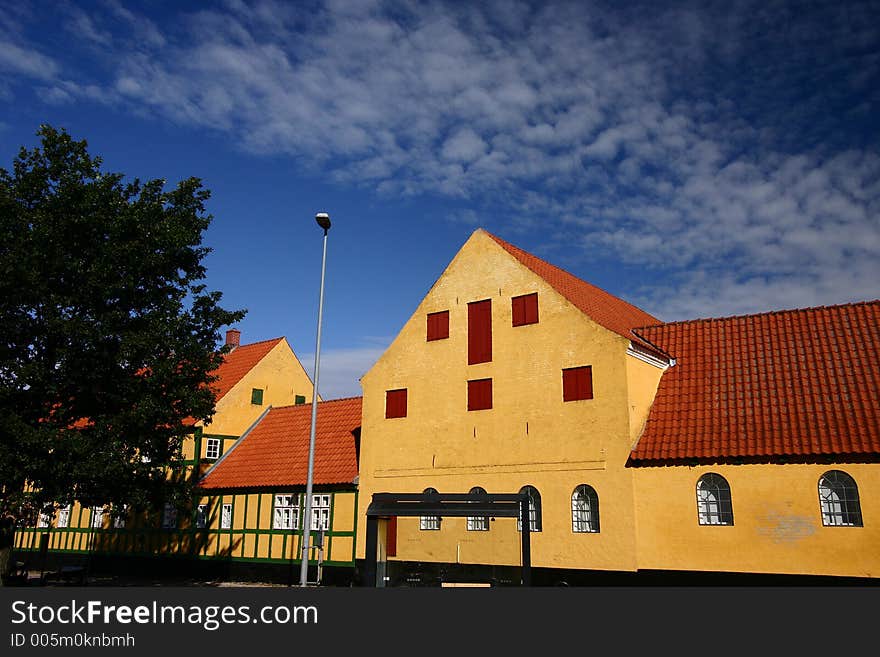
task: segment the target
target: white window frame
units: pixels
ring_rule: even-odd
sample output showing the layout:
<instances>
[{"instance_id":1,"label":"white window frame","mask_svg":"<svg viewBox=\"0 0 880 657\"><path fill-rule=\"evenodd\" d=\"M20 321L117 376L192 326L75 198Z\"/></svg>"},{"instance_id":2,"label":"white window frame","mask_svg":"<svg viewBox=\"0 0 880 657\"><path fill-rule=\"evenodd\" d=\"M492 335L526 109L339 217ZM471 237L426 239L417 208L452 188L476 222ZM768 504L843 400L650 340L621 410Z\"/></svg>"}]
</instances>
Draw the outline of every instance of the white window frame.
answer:
<instances>
[{"instance_id":1,"label":"white window frame","mask_svg":"<svg viewBox=\"0 0 880 657\"><path fill-rule=\"evenodd\" d=\"M846 472L833 470L825 473L820 477L818 484L819 500L823 526L832 527L862 527L863 523L858 488L855 479Z\"/></svg>"},{"instance_id":2,"label":"white window frame","mask_svg":"<svg viewBox=\"0 0 880 657\"><path fill-rule=\"evenodd\" d=\"M197 504L195 519L195 524L196 528L201 529L207 528L208 520L208 504Z\"/></svg>"},{"instance_id":3,"label":"white window frame","mask_svg":"<svg viewBox=\"0 0 880 657\"><path fill-rule=\"evenodd\" d=\"M36 528L47 528L51 527L52 520L55 513L50 514L48 513L41 512L38 518Z\"/></svg>"},{"instance_id":4,"label":"white window frame","mask_svg":"<svg viewBox=\"0 0 880 657\"><path fill-rule=\"evenodd\" d=\"M164 529L177 529L177 509L171 504L166 502L163 508L162 527Z\"/></svg>"},{"instance_id":5,"label":"white window frame","mask_svg":"<svg viewBox=\"0 0 880 657\"><path fill-rule=\"evenodd\" d=\"M218 438L206 438L205 451L205 458L215 460L220 457L222 440Z\"/></svg>"},{"instance_id":6,"label":"white window frame","mask_svg":"<svg viewBox=\"0 0 880 657\"><path fill-rule=\"evenodd\" d=\"M542 522L541 499L540 493L536 487L530 486L525 486L519 492L529 492L534 491L535 495L529 494L528 504L529 508L529 533L542 532ZM520 512L517 519L517 531L522 532L522 517Z\"/></svg>"},{"instance_id":7,"label":"white window frame","mask_svg":"<svg viewBox=\"0 0 880 657\"><path fill-rule=\"evenodd\" d=\"M128 506L122 506L122 515L117 516L113 514L112 521L112 525L114 529L124 529L126 525L126 521L128 512Z\"/></svg>"},{"instance_id":8,"label":"white window frame","mask_svg":"<svg viewBox=\"0 0 880 657\"><path fill-rule=\"evenodd\" d=\"M310 529L317 531L329 531L330 525L331 494L315 494L312 496L311 519Z\"/></svg>"},{"instance_id":9,"label":"white window frame","mask_svg":"<svg viewBox=\"0 0 880 657\"><path fill-rule=\"evenodd\" d=\"M440 516L420 516L420 531L439 531L440 529L441 520ZM423 493L430 493L437 494L437 490L433 488L428 488L423 491Z\"/></svg>"},{"instance_id":10,"label":"white window frame","mask_svg":"<svg viewBox=\"0 0 880 657\"><path fill-rule=\"evenodd\" d=\"M299 529L300 501L300 495L296 493L284 493L273 495L273 529L278 530L293 531Z\"/></svg>"},{"instance_id":11,"label":"white window frame","mask_svg":"<svg viewBox=\"0 0 880 657\"><path fill-rule=\"evenodd\" d=\"M65 528L69 527L71 510L71 505L64 506L66 507L61 507L58 511L58 515L56 524L56 528Z\"/></svg>"},{"instance_id":12,"label":"white window frame","mask_svg":"<svg viewBox=\"0 0 880 657\"><path fill-rule=\"evenodd\" d=\"M733 526L734 522L732 502L732 492L728 481L723 476L710 471L699 478L696 485L696 494L699 526Z\"/></svg>"},{"instance_id":13,"label":"white window frame","mask_svg":"<svg viewBox=\"0 0 880 657\"><path fill-rule=\"evenodd\" d=\"M103 529L104 525L104 520L105 510L103 505L101 506L95 506L91 507L91 514L90 524L91 528L96 529Z\"/></svg>"},{"instance_id":14,"label":"white window frame","mask_svg":"<svg viewBox=\"0 0 880 657\"><path fill-rule=\"evenodd\" d=\"M467 518L466 525L467 531L489 531L489 516L478 516L474 517L468 516ZM486 491L480 487L473 487L469 492L472 494L486 494Z\"/></svg>"},{"instance_id":15,"label":"white window frame","mask_svg":"<svg viewBox=\"0 0 880 657\"><path fill-rule=\"evenodd\" d=\"M581 484L573 491L571 500L572 528L573 533L596 533L600 532L599 517L598 495L594 488L586 484Z\"/></svg>"},{"instance_id":16,"label":"white window frame","mask_svg":"<svg viewBox=\"0 0 880 657\"><path fill-rule=\"evenodd\" d=\"M233 503L223 503L221 511L221 516L220 529L232 529L233 513Z\"/></svg>"}]
</instances>

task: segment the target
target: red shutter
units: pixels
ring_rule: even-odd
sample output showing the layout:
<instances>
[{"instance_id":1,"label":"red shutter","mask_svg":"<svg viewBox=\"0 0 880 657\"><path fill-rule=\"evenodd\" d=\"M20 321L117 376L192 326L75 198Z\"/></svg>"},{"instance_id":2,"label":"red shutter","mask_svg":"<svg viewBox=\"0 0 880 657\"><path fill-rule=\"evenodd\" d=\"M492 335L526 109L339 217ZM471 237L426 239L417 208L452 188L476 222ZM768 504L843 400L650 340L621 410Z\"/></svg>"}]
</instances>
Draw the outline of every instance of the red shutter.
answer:
<instances>
[{"instance_id":1,"label":"red shutter","mask_svg":"<svg viewBox=\"0 0 880 657\"><path fill-rule=\"evenodd\" d=\"M563 369L563 401L569 401L591 399L593 398L591 366L584 366L575 368Z\"/></svg>"},{"instance_id":2,"label":"red shutter","mask_svg":"<svg viewBox=\"0 0 880 657\"><path fill-rule=\"evenodd\" d=\"M407 389L399 389L386 391L386 418L395 418L406 417L407 413Z\"/></svg>"},{"instance_id":3,"label":"red shutter","mask_svg":"<svg viewBox=\"0 0 880 657\"><path fill-rule=\"evenodd\" d=\"M449 311L440 311L442 312L430 313L427 316L427 341L445 339L449 337Z\"/></svg>"},{"instance_id":4,"label":"red shutter","mask_svg":"<svg viewBox=\"0 0 880 657\"><path fill-rule=\"evenodd\" d=\"M536 292L531 294L525 295L512 298L512 327L538 323L538 297Z\"/></svg>"},{"instance_id":5,"label":"red shutter","mask_svg":"<svg viewBox=\"0 0 880 657\"><path fill-rule=\"evenodd\" d=\"M476 380L468 381L468 411L483 410L492 408L492 379Z\"/></svg>"},{"instance_id":6,"label":"red shutter","mask_svg":"<svg viewBox=\"0 0 880 657\"><path fill-rule=\"evenodd\" d=\"M491 299L477 302L468 303L468 364L487 362L492 361Z\"/></svg>"},{"instance_id":7,"label":"red shutter","mask_svg":"<svg viewBox=\"0 0 880 657\"><path fill-rule=\"evenodd\" d=\"M396 556L397 528L397 516L393 516L387 519L386 538L386 556L392 557Z\"/></svg>"}]
</instances>

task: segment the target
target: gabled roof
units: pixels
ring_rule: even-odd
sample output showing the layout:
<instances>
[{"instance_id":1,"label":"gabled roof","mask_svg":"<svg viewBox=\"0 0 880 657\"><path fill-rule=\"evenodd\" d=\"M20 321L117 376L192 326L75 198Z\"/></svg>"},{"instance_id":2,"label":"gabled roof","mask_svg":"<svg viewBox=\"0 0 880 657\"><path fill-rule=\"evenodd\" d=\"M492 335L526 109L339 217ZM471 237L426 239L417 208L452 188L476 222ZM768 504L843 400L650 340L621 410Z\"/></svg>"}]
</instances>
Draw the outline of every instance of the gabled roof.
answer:
<instances>
[{"instance_id":1,"label":"gabled roof","mask_svg":"<svg viewBox=\"0 0 880 657\"><path fill-rule=\"evenodd\" d=\"M535 256L530 254L490 233L485 233L520 262L540 277L571 303L601 326L651 349L655 349L654 345L645 342L640 336L633 334L632 328L660 323L660 320L631 304Z\"/></svg>"},{"instance_id":2,"label":"gabled roof","mask_svg":"<svg viewBox=\"0 0 880 657\"><path fill-rule=\"evenodd\" d=\"M202 489L277 488L306 485L312 409L311 403L270 409L260 421L206 473L199 485ZM354 433L361 425L362 397L319 402L317 414L313 479L313 485L353 484L358 476L358 467Z\"/></svg>"},{"instance_id":3,"label":"gabled roof","mask_svg":"<svg viewBox=\"0 0 880 657\"><path fill-rule=\"evenodd\" d=\"M741 459L880 454L880 300L852 304L772 312L754 315L663 324L636 330L676 358L676 365L664 372L642 436L630 455L632 464L649 464L653 461Z\"/></svg>"},{"instance_id":4,"label":"gabled roof","mask_svg":"<svg viewBox=\"0 0 880 657\"><path fill-rule=\"evenodd\" d=\"M274 339L238 346L225 356L223 362L214 373L218 378L211 386L216 392L216 402L221 399L280 342L284 340L283 336Z\"/></svg>"}]
</instances>

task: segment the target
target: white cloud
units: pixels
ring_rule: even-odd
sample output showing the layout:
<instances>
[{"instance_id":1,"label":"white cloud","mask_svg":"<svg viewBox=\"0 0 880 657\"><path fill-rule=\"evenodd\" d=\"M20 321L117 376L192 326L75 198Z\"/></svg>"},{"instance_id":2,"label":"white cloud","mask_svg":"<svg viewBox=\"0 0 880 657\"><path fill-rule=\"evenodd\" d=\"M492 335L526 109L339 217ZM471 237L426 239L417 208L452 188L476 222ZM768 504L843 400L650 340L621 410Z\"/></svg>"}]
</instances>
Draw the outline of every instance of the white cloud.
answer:
<instances>
[{"instance_id":1,"label":"white cloud","mask_svg":"<svg viewBox=\"0 0 880 657\"><path fill-rule=\"evenodd\" d=\"M22 47L8 41L0 41L0 71L5 71L26 76L40 80L49 80L57 75L59 67L53 59L41 53L34 49Z\"/></svg>"},{"instance_id":2,"label":"white cloud","mask_svg":"<svg viewBox=\"0 0 880 657\"><path fill-rule=\"evenodd\" d=\"M783 299L822 303L862 294L878 297L880 169L876 137L846 141L847 127L880 101L877 51L879 22L865 6L845 11L830 5L797 16L762 3L743 0L728 7L644 5L611 9L587 2L538 3L334 2L307 9L296 3L232 0L196 12L175 14L162 26L115 0L108 0L78 23L81 31L97 40L111 24L118 26L103 58L106 80L59 80L59 66L39 48L0 42L0 67L40 80L41 95L51 103L87 98L218 131L252 152L293 155L304 166L329 169L337 180L370 188L383 195L439 194L468 200L469 212L449 213L472 224L475 215L522 230L555 220L560 243L583 243L585 255L600 248L607 257L653 269L652 278L670 277L675 285L642 296L653 308L668 308L667 314L760 310Z\"/></svg>"}]
</instances>

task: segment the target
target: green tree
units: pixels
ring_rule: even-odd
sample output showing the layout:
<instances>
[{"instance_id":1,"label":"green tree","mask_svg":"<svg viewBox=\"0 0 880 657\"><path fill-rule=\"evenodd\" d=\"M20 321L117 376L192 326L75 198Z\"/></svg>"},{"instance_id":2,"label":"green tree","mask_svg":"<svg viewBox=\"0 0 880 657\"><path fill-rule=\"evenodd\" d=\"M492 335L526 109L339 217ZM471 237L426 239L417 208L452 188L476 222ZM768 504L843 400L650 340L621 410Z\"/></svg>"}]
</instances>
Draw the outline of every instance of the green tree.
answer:
<instances>
[{"instance_id":1,"label":"green tree","mask_svg":"<svg viewBox=\"0 0 880 657\"><path fill-rule=\"evenodd\" d=\"M101 172L102 159L88 155L86 141L74 141L65 131L43 125L37 133L42 143L32 150L21 149L10 172L0 168L0 514L31 520L42 509L76 500L88 505L106 504L144 509L166 501L181 503L190 495L186 478L167 479L168 468L177 466L182 442L195 420L209 420L215 409L210 385L224 350L216 350L221 328L242 319L246 311L227 311L220 307L221 292L205 291L203 258L210 252L201 239L212 218L203 207L210 194L195 177L181 181L173 191L165 191L165 180L125 182L123 174Z\"/></svg>"}]
</instances>

